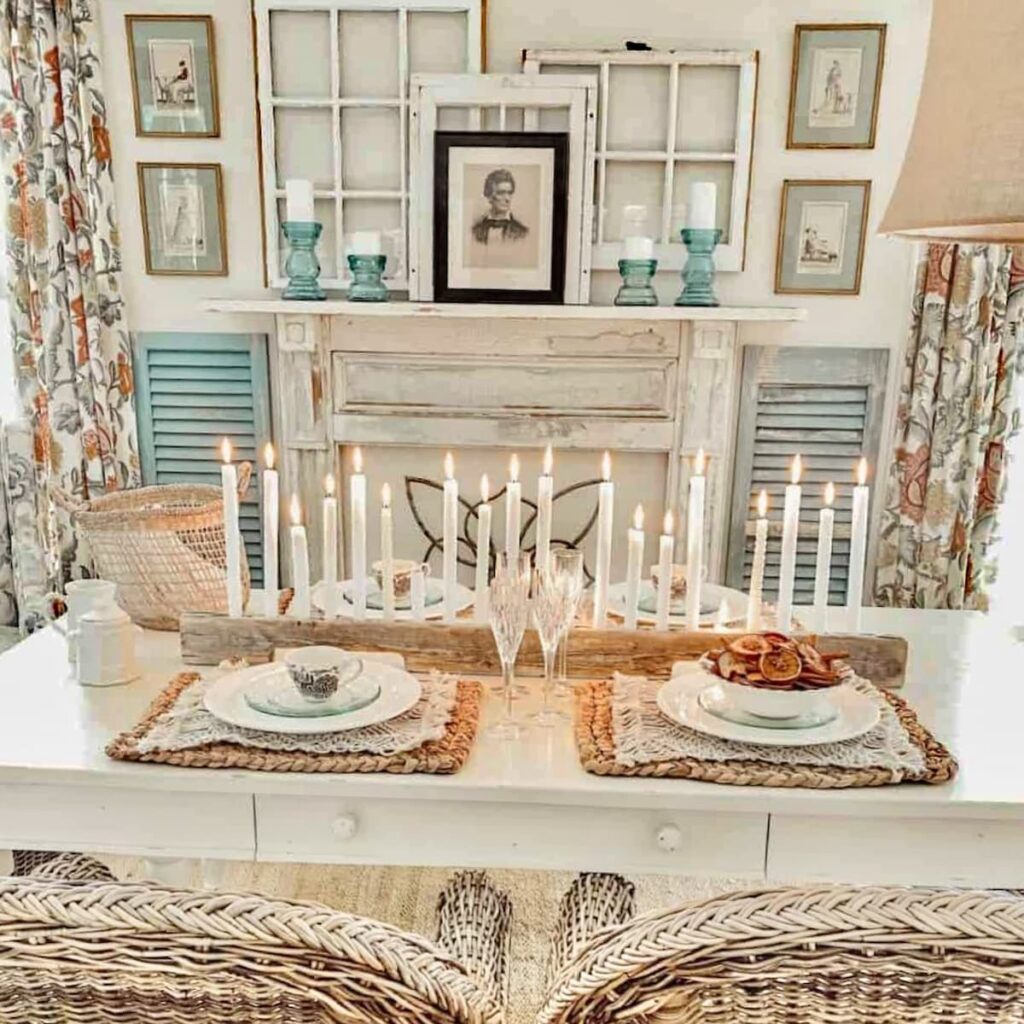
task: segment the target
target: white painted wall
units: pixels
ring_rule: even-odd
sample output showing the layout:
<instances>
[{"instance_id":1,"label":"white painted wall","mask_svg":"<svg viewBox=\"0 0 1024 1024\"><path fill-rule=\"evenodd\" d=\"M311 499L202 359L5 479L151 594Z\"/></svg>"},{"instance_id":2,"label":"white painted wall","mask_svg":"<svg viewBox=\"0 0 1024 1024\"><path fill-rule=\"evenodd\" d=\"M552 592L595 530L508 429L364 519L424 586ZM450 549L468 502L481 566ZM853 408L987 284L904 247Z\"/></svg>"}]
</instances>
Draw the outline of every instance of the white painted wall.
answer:
<instances>
[{"instance_id":1,"label":"white painted wall","mask_svg":"<svg viewBox=\"0 0 1024 1024\"><path fill-rule=\"evenodd\" d=\"M641 39L658 48L705 47L757 48L762 52L746 271L719 276L719 296L724 303L804 305L811 312L805 324L751 326L743 332L746 342L893 346L901 344L907 323L911 246L873 236L898 172L919 92L932 0L684 0L491 0L488 29L491 70L517 70L523 47L618 47L626 39ZM263 291L254 77L249 0L151 0L141 7L135 0L105 0L99 5L110 121L125 265L123 285L133 330L271 330L269 319L201 313L197 300L213 296L252 296ZM785 142L793 28L796 22L886 21L889 29L876 149L869 151L786 151ZM137 139L134 130L124 13L141 12L210 13L215 16L222 131L221 139ZM873 189L862 289L859 297L775 296L773 289L781 184L784 178L871 178ZM145 275L135 162L164 160L222 162L227 208L229 276L225 278L164 278ZM595 284L595 302L609 302L617 284L616 275L600 274ZM662 301L671 302L680 287L676 278L665 274L657 282Z\"/></svg>"}]
</instances>

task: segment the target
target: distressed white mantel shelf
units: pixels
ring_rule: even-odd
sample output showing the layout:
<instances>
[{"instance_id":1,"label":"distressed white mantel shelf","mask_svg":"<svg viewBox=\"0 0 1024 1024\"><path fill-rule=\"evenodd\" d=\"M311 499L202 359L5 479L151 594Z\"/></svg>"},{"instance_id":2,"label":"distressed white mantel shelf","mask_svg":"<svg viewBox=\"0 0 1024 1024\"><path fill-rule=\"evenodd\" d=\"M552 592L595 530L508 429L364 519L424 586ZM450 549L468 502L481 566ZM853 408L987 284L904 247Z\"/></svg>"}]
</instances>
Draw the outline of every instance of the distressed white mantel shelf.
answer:
<instances>
[{"instance_id":1,"label":"distressed white mantel shelf","mask_svg":"<svg viewBox=\"0 0 1024 1024\"><path fill-rule=\"evenodd\" d=\"M807 310L799 307L751 306L685 307L668 306L640 307L586 305L415 303L411 302L361 303L342 300L304 301L273 298L216 298L205 300L201 305L205 311L223 313L263 313L273 315L300 315L390 317L420 317L438 319L501 319L663 321L796 322L806 320Z\"/></svg>"}]
</instances>

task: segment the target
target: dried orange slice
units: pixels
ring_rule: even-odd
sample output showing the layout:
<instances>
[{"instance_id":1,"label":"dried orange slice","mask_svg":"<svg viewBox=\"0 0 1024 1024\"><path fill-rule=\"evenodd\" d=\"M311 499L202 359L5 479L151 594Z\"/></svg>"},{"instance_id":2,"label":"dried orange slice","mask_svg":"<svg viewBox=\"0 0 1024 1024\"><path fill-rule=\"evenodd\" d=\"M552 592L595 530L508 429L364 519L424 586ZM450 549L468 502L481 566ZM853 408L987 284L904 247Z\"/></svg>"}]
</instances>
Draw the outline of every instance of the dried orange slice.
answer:
<instances>
[{"instance_id":1,"label":"dried orange slice","mask_svg":"<svg viewBox=\"0 0 1024 1024\"><path fill-rule=\"evenodd\" d=\"M759 669L766 679L775 682L788 682L796 679L800 676L802 665L799 655L786 648L779 648L762 654L759 660Z\"/></svg>"},{"instance_id":2,"label":"dried orange slice","mask_svg":"<svg viewBox=\"0 0 1024 1024\"><path fill-rule=\"evenodd\" d=\"M746 657L756 657L772 651L772 644L764 637L757 634L748 634L739 637L729 643L729 649L735 654Z\"/></svg>"}]
</instances>

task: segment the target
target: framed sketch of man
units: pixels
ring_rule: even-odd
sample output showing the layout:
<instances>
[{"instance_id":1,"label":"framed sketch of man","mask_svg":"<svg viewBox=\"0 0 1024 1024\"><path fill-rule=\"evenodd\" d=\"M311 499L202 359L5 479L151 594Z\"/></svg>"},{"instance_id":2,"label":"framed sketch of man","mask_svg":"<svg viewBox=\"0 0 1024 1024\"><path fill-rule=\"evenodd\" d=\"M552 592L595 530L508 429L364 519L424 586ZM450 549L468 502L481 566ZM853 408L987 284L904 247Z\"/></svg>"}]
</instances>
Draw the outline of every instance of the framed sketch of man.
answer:
<instances>
[{"instance_id":1,"label":"framed sketch of man","mask_svg":"<svg viewBox=\"0 0 1024 1024\"><path fill-rule=\"evenodd\" d=\"M568 158L569 142L567 133L527 132L436 132L434 142L434 295L438 301L557 302L564 301Z\"/></svg>"},{"instance_id":2,"label":"framed sketch of man","mask_svg":"<svg viewBox=\"0 0 1024 1024\"><path fill-rule=\"evenodd\" d=\"M797 25L795 32L786 148L874 148L884 57L886 25L864 24Z\"/></svg>"},{"instance_id":3,"label":"framed sketch of man","mask_svg":"<svg viewBox=\"0 0 1024 1024\"><path fill-rule=\"evenodd\" d=\"M132 79L136 134L140 136L171 137L214 137L219 135L219 127L213 23L211 16L195 15L126 15L126 28Z\"/></svg>"},{"instance_id":4,"label":"framed sketch of man","mask_svg":"<svg viewBox=\"0 0 1024 1024\"><path fill-rule=\"evenodd\" d=\"M840 180L800 181L786 180L783 188L777 256L775 292L780 293L847 295L859 294L871 182Z\"/></svg>"}]
</instances>

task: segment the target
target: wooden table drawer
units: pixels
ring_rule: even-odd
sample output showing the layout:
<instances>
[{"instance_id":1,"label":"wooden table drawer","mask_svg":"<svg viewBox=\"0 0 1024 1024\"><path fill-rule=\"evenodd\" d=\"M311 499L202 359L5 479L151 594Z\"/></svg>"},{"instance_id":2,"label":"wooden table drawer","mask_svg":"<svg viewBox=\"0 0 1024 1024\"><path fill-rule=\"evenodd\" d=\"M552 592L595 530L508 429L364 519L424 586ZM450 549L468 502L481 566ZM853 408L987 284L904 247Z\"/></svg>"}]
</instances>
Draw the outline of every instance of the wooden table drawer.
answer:
<instances>
[{"instance_id":1,"label":"wooden table drawer","mask_svg":"<svg viewBox=\"0 0 1024 1024\"><path fill-rule=\"evenodd\" d=\"M0 848L61 849L154 856L173 856L252 859L255 851L251 795L244 794L180 793L113 787L34 785L0 785Z\"/></svg>"},{"instance_id":2,"label":"wooden table drawer","mask_svg":"<svg viewBox=\"0 0 1024 1024\"><path fill-rule=\"evenodd\" d=\"M759 814L716 814L633 809L515 803L307 798L256 796L258 860L314 861L402 865L515 867L560 870L598 870L759 877L763 875L768 816Z\"/></svg>"},{"instance_id":3,"label":"wooden table drawer","mask_svg":"<svg viewBox=\"0 0 1024 1024\"><path fill-rule=\"evenodd\" d=\"M940 819L896 817L879 818L772 815L768 851L767 872L769 881L786 883L819 881L870 884L944 885L956 887L1024 887L1024 822L1000 820Z\"/></svg>"}]
</instances>

